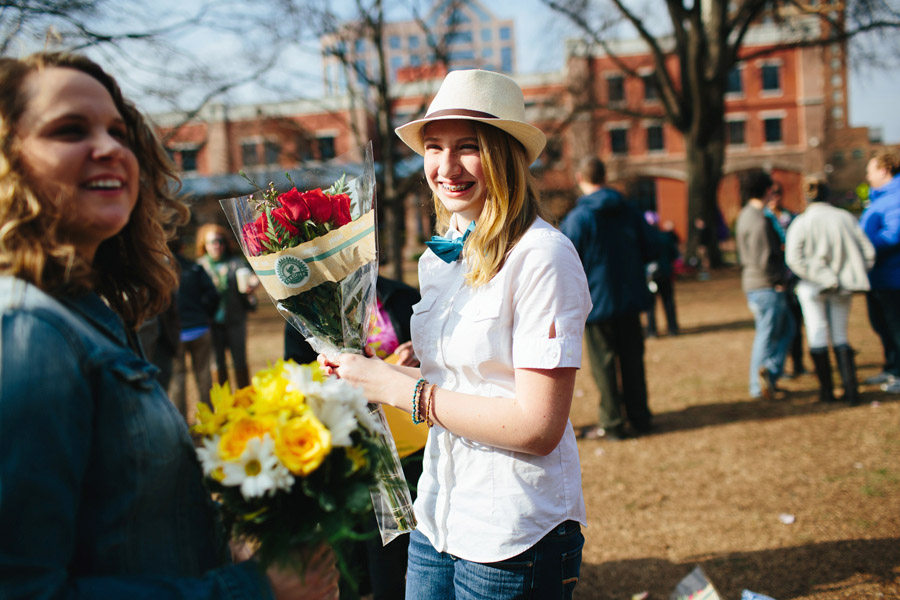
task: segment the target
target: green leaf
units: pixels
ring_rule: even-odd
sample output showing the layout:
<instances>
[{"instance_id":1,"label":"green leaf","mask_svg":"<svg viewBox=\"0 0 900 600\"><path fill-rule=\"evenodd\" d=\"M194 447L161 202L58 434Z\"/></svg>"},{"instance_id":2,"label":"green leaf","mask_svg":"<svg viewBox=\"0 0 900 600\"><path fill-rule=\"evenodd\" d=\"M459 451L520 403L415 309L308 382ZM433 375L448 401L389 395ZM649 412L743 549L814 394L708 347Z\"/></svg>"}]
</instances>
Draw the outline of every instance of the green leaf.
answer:
<instances>
[{"instance_id":1,"label":"green leaf","mask_svg":"<svg viewBox=\"0 0 900 600\"><path fill-rule=\"evenodd\" d=\"M335 195L349 192L349 187L346 183L346 173L343 173L341 177L330 187L324 191L325 194L330 195Z\"/></svg>"}]
</instances>

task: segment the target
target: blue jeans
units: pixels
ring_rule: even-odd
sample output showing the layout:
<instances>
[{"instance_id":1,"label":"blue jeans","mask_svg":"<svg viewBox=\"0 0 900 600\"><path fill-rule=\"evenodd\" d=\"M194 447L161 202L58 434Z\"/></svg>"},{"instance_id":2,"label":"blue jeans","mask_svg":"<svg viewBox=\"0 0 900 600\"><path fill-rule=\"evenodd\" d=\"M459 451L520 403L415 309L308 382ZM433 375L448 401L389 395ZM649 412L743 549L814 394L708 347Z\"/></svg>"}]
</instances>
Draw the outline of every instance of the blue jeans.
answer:
<instances>
[{"instance_id":1,"label":"blue jeans","mask_svg":"<svg viewBox=\"0 0 900 600\"><path fill-rule=\"evenodd\" d=\"M584 541L579 524L573 520L561 524L525 552L506 560L492 563L478 563L465 560L446 553L437 552L422 533L414 530L410 537L406 592L406 598L445 600L570 600L579 577Z\"/></svg>"},{"instance_id":2,"label":"blue jeans","mask_svg":"<svg viewBox=\"0 0 900 600\"><path fill-rule=\"evenodd\" d=\"M761 367L765 367L776 379L782 375L786 356L793 337L795 325L787 301L785 293L771 288L764 288L746 292L749 307L755 319L755 336L752 349L749 377L749 395L754 398L761 396L761 389L759 381L759 372Z\"/></svg>"}]
</instances>

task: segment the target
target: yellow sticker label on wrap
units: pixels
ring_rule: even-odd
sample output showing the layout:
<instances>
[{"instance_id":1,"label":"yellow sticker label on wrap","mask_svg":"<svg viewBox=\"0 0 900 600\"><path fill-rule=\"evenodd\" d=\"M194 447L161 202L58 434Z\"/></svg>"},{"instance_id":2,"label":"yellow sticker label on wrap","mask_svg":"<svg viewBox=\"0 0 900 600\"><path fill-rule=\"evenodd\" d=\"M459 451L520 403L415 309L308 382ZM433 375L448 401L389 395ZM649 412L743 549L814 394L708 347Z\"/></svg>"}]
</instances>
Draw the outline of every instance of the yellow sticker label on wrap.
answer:
<instances>
[{"instance_id":1,"label":"yellow sticker label on wrap","mask_svg":"<svg viewBox=\"0 0 900 600\"><path fill-rule=\"evenodd\" d=\"M327 281L337 282L366 264L376 259L374 210L370 210L358 219L315 239L292 248L266 255L247 258L270 297L279 300L293 296Z\"/></svg>"}]
</instances>

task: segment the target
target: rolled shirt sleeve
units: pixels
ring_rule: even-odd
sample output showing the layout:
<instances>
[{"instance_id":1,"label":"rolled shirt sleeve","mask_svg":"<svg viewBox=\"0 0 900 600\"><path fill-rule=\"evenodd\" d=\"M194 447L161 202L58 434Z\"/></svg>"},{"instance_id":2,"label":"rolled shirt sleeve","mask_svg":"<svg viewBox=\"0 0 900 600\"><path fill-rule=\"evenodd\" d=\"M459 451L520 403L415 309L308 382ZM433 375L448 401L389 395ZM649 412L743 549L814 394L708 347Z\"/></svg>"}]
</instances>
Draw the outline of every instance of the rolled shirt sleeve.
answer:
<instances>
[{"instance_id":1,"label":"rolled shirt sleeve","mask_svg":"<svg viewBox=\"0 0 900 600\"><path fill-rule=\"evenodd\" d=\"M525 246L509 258L512 264L507 265L516 275L511 281L514 308L513 321L513 368L527 368L548 369L581 366L582 340L585 322L591 307L591 301L583 266L571 242L563 234L547 228L528 238Z\"/></svg>"}]
</instances>

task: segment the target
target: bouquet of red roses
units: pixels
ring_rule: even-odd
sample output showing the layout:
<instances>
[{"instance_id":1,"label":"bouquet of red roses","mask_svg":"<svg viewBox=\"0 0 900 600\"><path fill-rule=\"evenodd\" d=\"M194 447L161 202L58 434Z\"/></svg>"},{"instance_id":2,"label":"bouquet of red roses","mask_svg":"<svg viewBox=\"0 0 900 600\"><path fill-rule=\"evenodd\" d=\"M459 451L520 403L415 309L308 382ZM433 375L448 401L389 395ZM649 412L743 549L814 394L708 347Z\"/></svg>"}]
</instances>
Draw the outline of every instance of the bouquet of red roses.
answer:
<instances>
[{"instance_id":1,"label":"bouquet of red roses","mask_svg":"<svg viewBox=\"0 0 900 600\"><path fill-rule=\"evenodd\" d=\"M340 163L342 174L324 191L321 186L300 192L289 175L290 189L280 193L272 183L251 195L220 201L246 258L279 311L307 340L316 351L322 353L347 352L362 353L367 340L369 327L376 309L376 283L378 268L376 245L374 163L371 143L360 149L365 158L355 163L346 161L341 157L330 164L304 173L304 178L312 182L321 182L327 171L333 172L333 163ZM378 438L393 458L393 463L382 469L377 488L372 490L372 500L384 543L400 533L411 531L415 525L409 493L393 440L388 432ZM383 411L376 405L370 405L370 410L385 432L389 431ZM355 178L346 176L355 170Z\"/></svg>"},{"instance_id":2,"label":"bouquet of red roses","mask_svg":"<svg viewBox=\"0 0 900 600\"><path fill-rule=\"evenodd\" d=\"M377 259L375 241L374 182L367 183L362 175L348 183L345 172L330 188L299 191L288 176L292 189L280 194L272 184L246 199L241 198L222 201L246 257L278 309L318 352L348 351L361 353L366 342L368 325L374 306ZM254 217L248 221L247 208Z\"/></svg>"}]
</instances>

